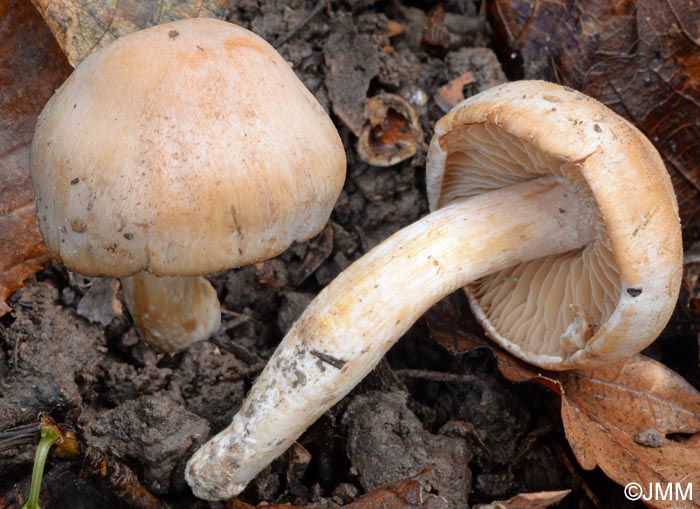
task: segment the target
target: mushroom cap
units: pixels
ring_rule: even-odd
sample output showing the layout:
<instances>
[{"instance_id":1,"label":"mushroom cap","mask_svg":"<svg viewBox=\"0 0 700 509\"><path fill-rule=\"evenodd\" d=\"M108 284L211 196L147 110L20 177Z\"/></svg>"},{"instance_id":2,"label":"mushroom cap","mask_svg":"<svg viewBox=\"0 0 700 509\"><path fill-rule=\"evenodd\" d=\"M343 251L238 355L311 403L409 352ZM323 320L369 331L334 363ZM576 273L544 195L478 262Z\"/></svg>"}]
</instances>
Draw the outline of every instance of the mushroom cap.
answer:
<instances>
[{"instance_id":1,"label":"mushroom cap","mask_svg":"<svg viewBox=\"0 0 700 509\"><path fill-rule=\"evenodd\" d=\"M434 210L457 198L470 196L547 174L558 175L589 193L596 226L595 240L579 250L523 263L479 279L465 288L474 314L481 321L488 335L507 350L531 363L547 369L580 368L610 363L640 351L657 337L671 316L678 296L682 270L682 245L678 209L670 178L656 149L635 127L597 101L567 87L539 81L520 81L497 86L462 102L437 123L428 154L427 183L430 206Z\"/></svg>"},{"instance_id":2,"label":"mushroom cap","mask_svg":"<svg viewBox=\"0 0 700 509\"><path fill-rule=\"evenodd\" d=\"M276 256L294 241L312 237L325 225L345 179L345 153L339 136L328 115L272 46L250 31L224 21L198 18L160 25L122 37L87 57L52 97L40 115L31 149L31 170L41 233L54 257L70 269L92 276L125 277L146 269L156 275L190 276L220 271Z\"/></svg>"}]
</instances>

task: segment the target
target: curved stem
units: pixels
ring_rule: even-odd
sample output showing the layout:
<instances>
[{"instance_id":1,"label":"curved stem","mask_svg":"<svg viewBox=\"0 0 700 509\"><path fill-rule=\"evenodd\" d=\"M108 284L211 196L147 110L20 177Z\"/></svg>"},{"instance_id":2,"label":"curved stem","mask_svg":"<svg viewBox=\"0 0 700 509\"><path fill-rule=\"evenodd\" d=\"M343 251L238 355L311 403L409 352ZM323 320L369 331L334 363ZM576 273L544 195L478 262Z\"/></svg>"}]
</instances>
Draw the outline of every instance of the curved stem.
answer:
<instances>
[{"instance_id":1,"label":"curved stem","mask_svg":"<svg viewBox=\"0 0 700 509\"><path fill-rule=\"evenodd\" d=\"M175 352L183 350L195 342L208 339L219 327L221 322L220 304L215 290L206 278L198 276L186 277L157 277L145 271L120 279L126 304L140 334L155 350L162 352Z\"/></svg>"},{"instance_id":2,"label":"curved stem","mask_svg":"<svg viewBox=\"0 0 700 509\"><path fill-rule=\"evenodd\" d=\"M317 418L346 394L371 371L384 354L427 309L446 295L478 278L521 262L576 249L586 244L595 234L587 196L556 177L546 177L456 201L396 233L350 266L317 296L287 334L250 392L232 424L197 451L188 464L186 476L196 495L209 500L228 498L240 492L255 475L288 447Z\"/></svg>"},{"instance_id":3,"label":"curved stem","mask_svg":"<svg viewBox=\"0 0 700 509\"><path fill-rule=\"evenodd\" d=\"M29 496L26 502L21 509L40 509L39 500L45 465L48 454L51 448L58 439L60 435L56 429L49 427L44 427L41 431L41 438L37 446L33 467Z\"/></svg>"}]
</instances>

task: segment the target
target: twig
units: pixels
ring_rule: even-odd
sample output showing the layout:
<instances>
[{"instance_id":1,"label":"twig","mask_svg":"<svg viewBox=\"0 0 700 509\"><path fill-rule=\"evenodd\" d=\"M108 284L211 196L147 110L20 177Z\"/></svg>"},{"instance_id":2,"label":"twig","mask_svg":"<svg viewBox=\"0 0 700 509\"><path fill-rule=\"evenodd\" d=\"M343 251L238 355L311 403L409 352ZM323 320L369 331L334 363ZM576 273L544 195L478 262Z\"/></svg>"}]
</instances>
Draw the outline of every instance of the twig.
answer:
<instances>
[{"instance_id":1,"label":"twig","mask_svg":"<svg viewBox=\"0 0 700 509\"><path fill-rule=\"evenodd\" d=\"M309 353L323 362L339 370L343 368L347 361L332 356L316 350L313 350Z\"/></svg>"},{"instance_id":2,"label":"twig","mask_svg":"<svg viewBox=\"0 0 700 509\"><path fill-rule=\"evenodd\" d=\"M231 316L237 318L246 315L234 311L223 308L221 308L221 314L227 316Z\"/></svg>"},{"instance_id":3,"label":"twig","mask_svg":"<svg viewBox=\"0 0 700 509\"><path fill-rule=\"evenodd\" d=\"M252 321L250 317L244 314L240 314L229 321L225 322L223 328L225 332L227 332L238 327L243 324ZM224 314L223 311L222 309L222 314ZM227 313L233 313L229 312Z\"/></svg>"},{"instance_id":4,"label":"twig","mask_svg":"<svg viewBox=\"0 0 700 509\"><path fill-rule=\"evenodd\" d=\"M685 253L684 255L683 262L684 264L699 263L700 261L700 252L694 251L690 251Z\"/></svg>"},{"instance_id":5,"label":"twig","mask_svg":"<svg viewBox=\"0 0 700 509\"><path fill-rule=\"evenodd\" d=\"M238 380L256 375L260 373L264 369L268 362L264 361L249 365L246 369L241 371L236 374L233 380Z\"/></svg>"},{"instance_id":6,"label":"twig","mask_svg":"<svg viewBox=\"0 0 700 509\"><path fill-rule=\"evenodd\" d=\"M402 369L393 371L399 378L415 378L438 382L465 383L472 383L479 380L479 377L469 374L458 374L424 370L416 369Z\"/></svg>"},{"instance_id":7,"label":"twig","mask_svg":"<svg viewBox=\"0 0 700 509\"><path fill-rule=\"evenodd\" d=\"M165 502L152 495L141 483L134 472L130 468L94 447L88 446L82 450L83 460L83 472L99 479L106 485L111 492L128 506L138 509L165 509L169 507Z\"/></svg>"},{"instance_id":8,"label":"twig","mask_svg":"<svg viewBox=\"0 0 700 509\"><path fill-rule=\"evenodd\" d=\"M18 446L35 444L39 435L41 430L41 426L38 422L29 424L1 431L0 432L0 451L8 450Z\"/></svg>"},{"instance_id":9,"label":"twig","mask_svg":"<svg viewBox=\"0 0 700 509\"><path fill-rule=\"evenodd\" d=\"M281 36L272 43L272 46L276 49L283 45L303 28L317 15L323 10L327 0L318 0L317 4L313 8L308 15L304 18L288 32L284 35Z\"/></svg>"},{"instance_id":10,"label":"twig","mask_svg":"<svg viewBox=\"0 0 700 509\"><path fill-rule=\"evenodd\" d=\"M583 491L596 508L603 508L602 504L599 498L595 494L571 462L566 454L561 448L557 448L558 450L559 456L566 469L568 470L570 474L578 480Z\"/></svg>"}]
</instances>

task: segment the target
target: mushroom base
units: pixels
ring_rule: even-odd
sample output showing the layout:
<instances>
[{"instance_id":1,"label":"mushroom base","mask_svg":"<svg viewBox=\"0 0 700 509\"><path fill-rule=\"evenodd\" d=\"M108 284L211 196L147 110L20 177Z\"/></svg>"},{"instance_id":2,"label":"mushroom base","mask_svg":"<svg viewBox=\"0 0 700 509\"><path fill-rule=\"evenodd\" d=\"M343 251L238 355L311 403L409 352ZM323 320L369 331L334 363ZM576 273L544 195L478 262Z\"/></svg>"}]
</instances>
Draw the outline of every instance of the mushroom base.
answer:
<instances>
[{"instance_id":1,"label":"mushroom base","mask_svg":"<svg viewBox=\"0 0 700 509\"><path fill-rule=\"evenodd\" d=\"M132 276L120 279L126 304L140 334L149 345L159 352L174 353L185 349L195 342L208 339L221 325L221 310L216 292L208 280L201 276L187 277L157 277L147 272L143 271Z\"/></svg>"},{"instance_id":2,"label":"mushroom base","mask_svg":"<svg viewBox=\"0 0 700 509\"><path fill-rule=\"evenodd\" d=\"M226 499L237 495L256 474L287 449L310 424L345 395L372 370L386 352L428 308L445 296L479 278L522 262L580 248L595 237L594 220L588 195L560 177L543 177L451 203L393 235L350 266L319 294L289 331L253 387L230 425L196 452L187 464L186 477L196 496L210 500Z\"/></svg>"}]
</instances>

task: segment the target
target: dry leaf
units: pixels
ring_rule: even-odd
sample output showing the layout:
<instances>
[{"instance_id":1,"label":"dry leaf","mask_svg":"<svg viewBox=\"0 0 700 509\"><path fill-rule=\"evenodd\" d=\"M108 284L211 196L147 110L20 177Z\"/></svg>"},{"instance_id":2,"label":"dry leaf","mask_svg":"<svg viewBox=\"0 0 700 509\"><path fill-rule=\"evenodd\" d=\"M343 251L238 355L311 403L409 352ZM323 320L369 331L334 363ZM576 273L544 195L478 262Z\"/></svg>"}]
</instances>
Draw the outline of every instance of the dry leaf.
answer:
<instances>
[{"instance_id":1,"label":"dry leaf","mask_svg":"<svg viewBox=\"0 0 700 509\"><path fill-rule=\"evenodd\" d=\"M33 191L28 168L29 148L37 116L46 101L70 73L70 67L41 18L28 0L5 4L6 10L0 20L0 38L3 50L0 54L0 317L10 309L4 301L21 285L22 281L42 268L50 259L39 233L35 210Z\"/></svg>"},{"instance_id":2,"label":"dry leaf","mask_svg":"<svg viewBox=\"0 0 700 509\"><path fill-rule=\"evenodd\" d=\"M371 80L378 75L380 68L377 49L366 34L358 34L357 30L351 19L340 19L336 24L323 49L324 57L328 70L325 81L329 96L335 113L356 136L360 137L365 121L364 109L367 94Z\"/></svg>"},{"instance_id":3,"label":"dry leaf","mask_svg":"<svg viewBox=\"0 0 700 509\"><path fill-rule=\"evenodd\" d=\"M225 18L227 2L223 0L146 1L140 0L126 0L118 2L103 0L31 0L42 15L71 64L75 66L91 52L126 34L152 26L185 18L204 17Z\"/></svg>"},{"instance_id":4,"label":"dry leaf","mask_svg":"<svg viewBox=\"0 0 700 509\"><path fill-rule=\"evenodd\" d=\"M700 36L700 3L681 0L545 0L534 2L527 0L495 0L489 3L491 19L504 54L521 60L523 77L545 79L571 86L598 99L631 121L654 143L666 162L678 196L686 246L700 238L700 112L700 52L697 47Z\"/></svg>"},{"instance_id":5,"label":"dry leaf","mask_svg":"<svg viewBox=\"0 0 700 509\"><path fill-rule=\"evenodd\" d=\"M506 501L496 501L483 506L479 506L479 509L545 509L562 500L565 496L569 494L571 490L563 490L561 491L555 491L519 494Z\"/></svg>"},{"instance_id":6,"label":"dry leaf","mask_svg":"<svg viewBox=\"0 0 700 509\"><path fill-rule=\"evenodd\" d=\"M99 323L104 326L109 325L114 318L123 315L123 310L121 302L117 297L119 285L116 279L106 278L92 278L89 289L79 302L76 310L77 314L94 323Z\"/></svg>"},{"instance_id":7,"label":"dry leaf","mask_svg":"<svg viewBox=\"0 0 700 509\"><path fill-rule=\"evenodd\" d=\"M612 365L593 369L564 372L544 372L521 361L473 334L465 334L454 324L457 308L449 302L440 306L428 319L431 336L452 353L457 354L476 348L487 347L494 352L500 370L507 379L517 382L537 382L557 392L561 397L561 414L567 438L578 461L584 469L590 470L598 466L617 484L639 483L648 496L650 483L658 483L662 491L669 484L679 483L682 492L692 482L693 500L662 500L655 497L647 503L660 509L696 509L700 507L700 393L678 375L660 363L641 355L634 356ZM641 438L652 429L661 435L660 447L649 447L657 444ZM681 441L675 438L680 433Z\"/></svg>"},{"instance_id":8,"label":"dry leaf","mask_svg":"<svg viewBox=\"0 0 700 509\"><path fill-rule=\"evenodd\" d=\"M295 441L285 453L287 464L286 478L288 485L295 480L300 480L303 476L312 458L312 456L303 446L296 442Z\"/></svg>"},{"instance_id":9,"label":"dry leaf","mask_svg":"<svg viewBox=\"0 0 700 509\"><path fill-rule=\"evenodd\" d=\"M679 483L684 486L695 481L693 500L653 500L649 502L653 507L673 509L696 508L700 507L700 439L700 394L680 377L661 364L640 355L608 367L566 374L562 378L562 417L567 437L580 464L588 470L598 466L612 479L622 485L634 482L646 487L653 483L660 483L664 489L669 483ZM666 440L660 447L649 447L638 443L637 436L641 431L653 429L666 436L676 433L693 434L687 441Z\"/></svg>"},{"instance_id":10,"label":"dry leaf","mask_svg":"<svg viewBox=\"0 0 700 509\"><path fill-rule=\"evenodd\" d=\"M456 105L465 99L464 90L465 86L474 84L476 81L473 72L468 71L455 78L445 85L439 88L437 93L434 96L436 103L445 114Z\"/></svg>"},{"instance_id":11,"label":"dry leaf","mask_svg":"<svg viewBox=\"0 0 700 509\"><path fill-rule=\"evenodd\" d=\"M458 46L461 41L460 37L452 33L445 25L445 21L446 13L443 5L440 3L429 11L422 33L422 43L428 46L446 49Z\"/></svg>"},{"instance_id":12,"label":"dry leaf","mask_svg":"<svg viewBox=\"0 0 700 509\"><path fill-rule=\"evenodd\" d=\"M393 20L389 19L388 18L387 23L386 32L382 33L380 37L387 40L399 35L403 33L403 26L399 23Z\"/></svg>"},{"instance_id":13,"label":"dry leaf","mask_svg":"<svg viewBox=\"0 0 700 509\"><path fill-rule=\"evenodd\" d=\"M332 253L334 233L333 228L330 224L325 227L323 231L311 240L308 245L308 250L300 267L292 276L291 281L293 286L298 287L324 263Z\"/></svg>"},{"instance_id":14,"label":"dry leaf","mask_svg":"<svg viewBox=\"0 0 700 509\"><path fill-rule=\"evenodd\" d=\"M697 482L700 477L700 393L678 375L660 363L641 355L634 356L609 366L587 370L542 374L500 350L496 354L500 371L511 381L534 381L555 390L561 397L561 414L567 438L578 461L584 469L590 470L598 466L613 480L624 487L632 482L641 485L645 496L653 494L657 483L662 491L669 485L679 484L683 493L691 482L692 500L664 500L654 496L647 504L660 509L700 509L700 486ZM651 447L640 439L640 434L654 430L661 436L660 446ZM691 437L677 441L667 437L681 434Z\"/></svg>"}]
</instances>

